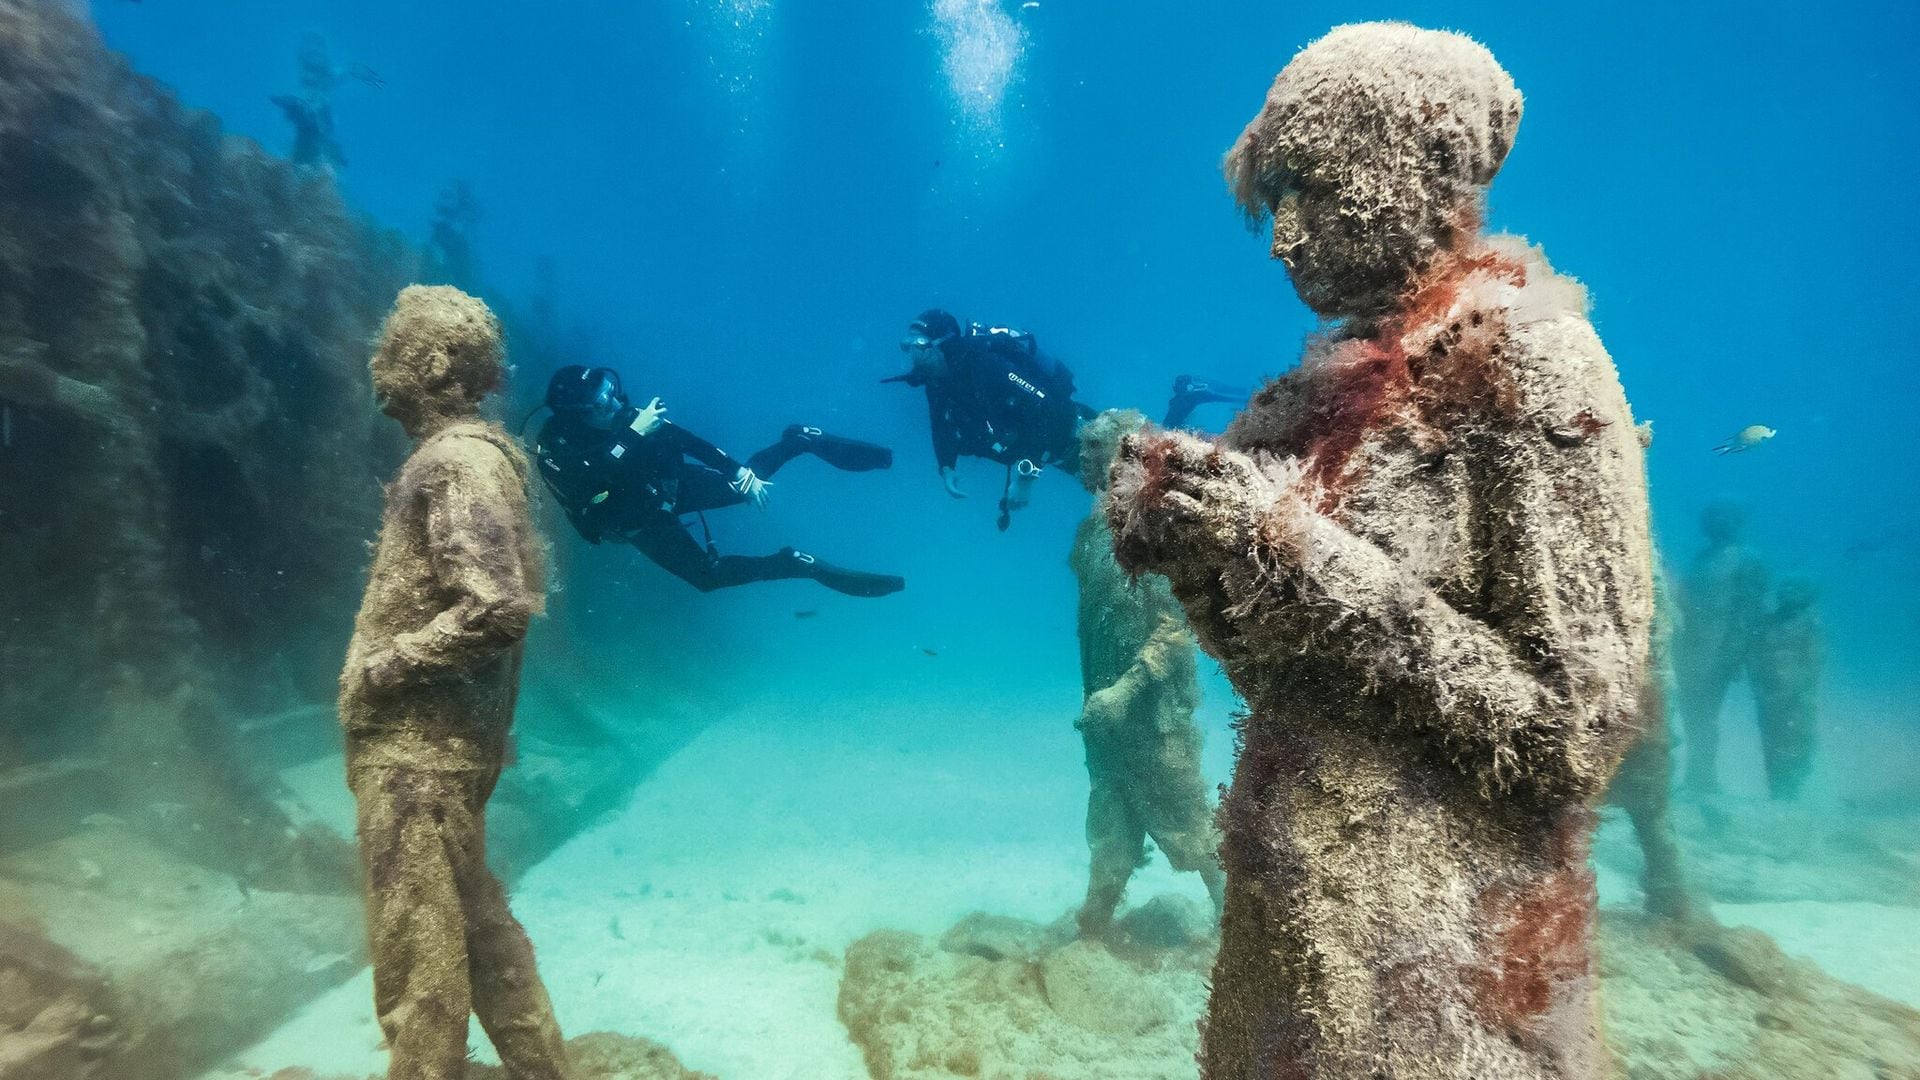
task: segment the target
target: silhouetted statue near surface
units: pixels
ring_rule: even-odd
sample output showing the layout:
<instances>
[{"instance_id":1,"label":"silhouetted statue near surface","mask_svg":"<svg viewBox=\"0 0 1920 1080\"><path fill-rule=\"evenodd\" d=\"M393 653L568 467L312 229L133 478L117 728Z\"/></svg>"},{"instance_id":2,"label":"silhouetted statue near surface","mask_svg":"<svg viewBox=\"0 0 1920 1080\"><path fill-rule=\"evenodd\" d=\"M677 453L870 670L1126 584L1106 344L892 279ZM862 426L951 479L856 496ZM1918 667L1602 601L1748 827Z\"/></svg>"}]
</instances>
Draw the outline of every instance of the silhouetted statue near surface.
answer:
<instances>
[{"instance_id":1,"label":"silhouetted statue near surface","mask_svg":"<svg viewBox=\"0 0 1920 1080\"><path fill-rule=\"evenodd\" d=\"M555 1080L565 1075L564 1048L527 936L510 912L502 885L485 864L484 810L503 765L519 682L521 643L531 618L543 608L542 551L527 508L527 460L505 430L480 418L477 407L504 375L500 326L485 304L451 287L410 286L398 296L370 366L381 409L399 421L417 445L387 490L381 534L341 680L340 716L346 731L348 781L357 799L378 1019L389 1043L392 1080L453 1080L464 1075L469 1013L476 1014L516 1080Z\"/></svg>"},{"instance_id":2,"label":"silhouetted statue near surface","mask_svg":"<svg viewBox=\"0 0 1920 1080\"><path fill-rule=\"evenodd\" d=\"M1748 668L1754 637L1765 616L1769 573L1752 550L1744 545L1745 515L1731 504L1714 504L1702 514L1701 527L1708 544L1693 562L1681 588L1681 619L1674 643L1676 701L1683 725L1686 753L1685 786L1701 794L1718 791L1718 752L1721 710L1730 687Z\"/></svg>"},{"instance_id":3,"label":"silhouetted statue near surface","mask_svg":"<svg viewBox=\"0 0 1920 1080\"><path fill-rule=\"evenodd\" d=\"M1126 440L1108 504L1122 566L1168 576L1203 646L1220 660L1250 706L1234 780L1220 811L1228 895L1201 1054L1203 1077L1587 1078L1604 1074L1590 947L1596 897L1587 860L1594 805L1634 738L1653 607L1643 453L1612 362L1585 317L1584 292L1516 239L1484 236L1477 225L1483 192L1508 153L1522 99L1495 59L1471 39L1396 23L1340 27L1293 58L1226 162L1232 187L1250 216L1273 219L1273 247L1306 303L1336 323L1293 372L1265 387L1216 444L1173 432Z\"/></svg>"},{"instance_id":4,"label":"silhouetted statue near surface","mask_svg":"<svg viewBox=\"0 0 1920 1080\"><path fill-rule=\"evenodd\" d=\"M1082 716L1076 725L1083 738L1090 784L1086 831L1091 854L1089 889L1077 919L1082 935L1097 936L1107 931L1133 872L1145 862L1145 841L1150 835L1175 869L1200 873L1218 912L1225 881L1218 862L1216 835L1200 760L1202 739L1193 717L1201 699L1194 642L1184 616L1162 577L1131 579L1114 561L1112 531L1099 507L1080 524L1070 562L1079 585L1078 626L1085 697ZM1121 437L1146 427L1145 416L1133 411L1108 410L1081 428L1080 474L1084 485L1096 496L1103 494Z\"/></svg>"}]
</instances>

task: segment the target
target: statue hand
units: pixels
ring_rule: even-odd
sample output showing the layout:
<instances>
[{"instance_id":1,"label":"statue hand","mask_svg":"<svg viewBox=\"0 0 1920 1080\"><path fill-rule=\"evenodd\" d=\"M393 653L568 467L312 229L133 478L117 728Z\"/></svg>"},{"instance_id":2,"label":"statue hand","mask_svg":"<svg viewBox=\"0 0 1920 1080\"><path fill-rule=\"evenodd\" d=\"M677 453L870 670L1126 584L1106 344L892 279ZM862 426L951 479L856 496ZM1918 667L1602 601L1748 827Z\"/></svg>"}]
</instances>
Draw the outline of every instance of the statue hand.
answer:
<instances>
[{"instance_id":1,"label":"statue hand","mask_svg":"<svg viewBox=\"0 0 1920 1080\"><path fill-rule=\"evenodd\" d=\"M1116 536L1116 555L1130 572L1160 570L1170 563L1214 565L1249 557L1257 533L1268 534L1266 548L1284 549L1285 524L1291 512L1304 510L1284 469L1266 470L1246 455L1183 433L1149 432L1127 437L1122 443L1107 511Z\"/></svg>"}]
</instances>

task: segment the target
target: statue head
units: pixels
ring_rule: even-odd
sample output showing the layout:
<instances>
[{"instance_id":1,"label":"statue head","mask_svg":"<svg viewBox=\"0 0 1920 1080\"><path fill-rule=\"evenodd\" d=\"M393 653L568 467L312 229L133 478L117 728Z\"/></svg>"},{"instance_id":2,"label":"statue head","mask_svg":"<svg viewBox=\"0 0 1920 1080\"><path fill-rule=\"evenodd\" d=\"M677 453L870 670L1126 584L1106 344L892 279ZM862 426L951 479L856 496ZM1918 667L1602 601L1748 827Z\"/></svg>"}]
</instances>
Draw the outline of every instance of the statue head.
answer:
<instances>
[{"instance_id":1,"label":"statue head","mask_svg":"<svg viewBox=\"0 0 1920 1080\"><path fill-rule=\"evenodd\" d=\"M1782 580L1776 588L1775 599L1776 614L1781 617L1795 616L1807 611L1817 603L1819 594L1816 586L1808 579L1795 577Z\"/></svg>"},{"instance_id":2,"label":"statue head","mask_svg":"<svg viewBox=\"0 0 1920 1080\"><path fill-rule=\"evenodd\" d=\"M1740 540L1747 524L1746 512L1736 503L1722 501L1713 503L1706 507L1701 516L1701 530L1706 539L1714 546L1730 545Z\"/></svg>"},{"instance_id":3,"label":"statue head","mask_svg":"<svg viewBox=\"0 0 1920 1080\"><path fill-rule=\"evenodd\" d=\"M1110 475L1123 438L1146 428L1148 421L1144 414L1134 409L1110 409L1100 413L1083 424L1080 431L1079 478L1088 491L1096 495L1107 491Z\"/></svg>"},{"instance_id":4,"label":"statue head","mask_svg":"<svg viewBox=\"0 0 1920 1080\"><path fill-rule=\"evenodd\" d=\"M413 285L402 290L386 320L370 366L374 390L382 411L400 422L412 436L419 439L450 422L477 417L481 400L501 383L505 371L501 324L484 302L453 287Z\"/></svg>"},{"instance_id":5,"label":"statue head","mask_svg":"<svg viewBox=\"0 0 1920 1080\"><path fill-rule=\"evenodd\" d=\"M1509 76L1487 49L1464 35L1390 21L1340 26L1299 52L1277 76L1262 108L1225 158L1229 187L1252 223L1272 221L1272 256L1284 262L1300 296L1316 313L1333 318L1385 315L1437 256L1477 235L1483 194L1510 150L1522 111L1522 98Z\"/></svg>"}]
</instances>

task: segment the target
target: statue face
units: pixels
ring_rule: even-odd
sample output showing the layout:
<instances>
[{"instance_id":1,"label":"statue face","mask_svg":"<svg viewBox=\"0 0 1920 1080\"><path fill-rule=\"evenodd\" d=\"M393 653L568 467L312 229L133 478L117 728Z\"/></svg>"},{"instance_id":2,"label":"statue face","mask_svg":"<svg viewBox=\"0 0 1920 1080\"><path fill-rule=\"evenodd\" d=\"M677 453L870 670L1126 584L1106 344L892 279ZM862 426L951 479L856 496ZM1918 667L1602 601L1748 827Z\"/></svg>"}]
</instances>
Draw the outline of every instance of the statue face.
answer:
<instances>
[{"instance_id":1,"label":"statue face","mask_svg":"<svg viewBox=\"0 0 1920 1080\"><path fill-rule=\"evenodd\" d=\"M397 357L384 353L376 353L370 367L373 388L381 413L401 420L409 411L417 385L415 380L409 378L405 366Z\"/></svg>"},{"instance_id":2,"label":"statue face","mask_svg":"<svg viewBox=\"0 0 1920 1080\"><path fill-rule=\"evenodd\" d=\"M1341 27L1299 53L1277 77L1259 113L1244 131L1225 162L1229 185L1250 220L1272 219L1272 256L1284 262L1301 298L1322 316L1377 316L1388 314L1422 271L1475 224L1480 198L1507 154L1522 107L1512 81L1483 48L1460 35L1378 23Z\"/></svg>"},{"instance_id":3,"label":"statue face","mask_svg":"<svg viewBox=\"0 0 1920 1080\"><path fill-rule=\"evenodd\" d=\"M1390 309L1441 245L1445 228L1419 219L1421 215L1407 205L1376 207L1371 214L1357 213L1353 200L1335 184L1294 186L1273 207L1272 257L1285 263L1291 281L1302 300L1317 313L1331 317L1376 314Z\"/></svg>"}]
</instances>

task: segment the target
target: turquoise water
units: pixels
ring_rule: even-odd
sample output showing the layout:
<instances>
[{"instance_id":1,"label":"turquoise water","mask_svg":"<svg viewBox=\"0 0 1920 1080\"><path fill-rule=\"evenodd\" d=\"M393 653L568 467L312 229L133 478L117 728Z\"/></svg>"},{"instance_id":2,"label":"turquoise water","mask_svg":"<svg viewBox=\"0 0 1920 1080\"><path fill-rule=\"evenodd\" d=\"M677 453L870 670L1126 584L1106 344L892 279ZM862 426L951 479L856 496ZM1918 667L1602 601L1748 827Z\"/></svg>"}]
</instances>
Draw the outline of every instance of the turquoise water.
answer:
<instances>
[{"instance_id":1,"label":"turquoise water","mask_svg":"<svg viewBox=\"0 0 1920 1080\"><path fill-rule=\"evenodd\" d=\"M921 411L907 390L874 384L897 369L902 323L927 305L1026 328L1073 368L1090 403L1158 406L1180 370L1248 384L1288 367L1312 321L1258 241L1239 229L1216 165L1284 59L1334 23L1384 15L1468 31L1491 46L1528 98L1521 136L1491 195L1491 222L1541 242L1558 267L1584 281L1635 408L1659 433L1650 464L1660 531L1677 559L1690 555L1698 509L1717 496L1743 500L1754 517L1753 539L1775 564L1803 569L1824 587L1836 690L1891 724L1914 697L1916 490L1908 447L1916 372L1909 256L1920 229L1901 195L1920 158L1910 107L1920 76L1903 53L1917 16L1907 4L1749 5L1736 17L1626 5L1567 14L1548 29L1526 5L1216 5L1203 14L1159 5L955 5L945 25L926 4L823 5L688 0L626 7L547 6L536 19L515 3L94 4L107 41L237 130L283 149L290 139L267 94L290 89L301 34L321 33L338 65L367 64L385 87L347 81L334 96L348 199L388 225L423 237L437 194L453 179L467 180L485 213L475 232L480 277L500 297L526 296L549 259L560 311L633 386L666 399L681 422L742 453L800 418L895 443L900 466L881 479L793 472L769 521L731 515L724 528L748 548L781 536L911 576L920 625L958 644L1007 616L1006 582L1028 588L1020 622L1068 610L1057 537L1081 503L1071 486L1054 483L1018 531L996 538L978 504L952 506L930 481ZM719 625L750 624L773 600L744 594L699 605ZM1721 460L1708 448L1755 422L1782 433L1760 452Z\"/></svg>"},{"instance_id":2,"label":"turquoise water","mask_svg":"<svg viewBox=\"0 0 1920 1080\"><path fill-rule=\"evenodd\" d=\"M525 714L549 718L575 707L647 744L641 776L566 825L566 845L523 867L515 892L569 1034L605 1028L659 1039L693 1066L748 1080L866 1075L833 1010L839 953L883 925L935 935L975 908L1048 923L1074 907L1086 882L1074 589L1065 553L1088 496L1057 469L1005 534L993 524L998 467L963 463L964 502L940 489L919 394L879 382L904 368L896 341L923 307L1026 329L1074 371L1084 401L1158 412L1179 372L1251 386L1290 367L1315 322L1227 197L1218 162L1287 58L1333 24L1386 16L1466 31L1488 45L1527 96L1525 120L1489 201L1492 225L1526 235L1592 291L1594 321L1655 440L1649 459L1657 528L1668 563L1683 569L1699 548L1698 515L1717 500L1745 507L1752 546L1774 571L1816 584L1826 649L1817 766L1796 811L1767 808L1750 700L1737 687L1725 715L1721 803L1680 807L1684 840L1789 870L1705 874L1751 884L1720 912L1878 993L1920 1006L1920 984L1884 955L1920 924L1920 864L1894 844L1855 891L1840 841L1755 851L1714 837L1715 812L1739 831L1850 837L1919 812L1920 495L1911 454L1920 381L1911 179L1920 166L1918 10L1911 4L1746 5L1734 13L1635 3L1547 13L1536 4L1113 4L1075 0L804 4L790 0L654 0L644 3L95 0L90 12L108 46L234 131L283 154L293 140L270 95L295 90L302 37L318 35L343 77L332 93L346 203L415 243L425 242L440 193L462 180L481 208L458 283L506 310L553 310L536 348L519 349L505 416L517 423L557 362L614 366L635 398L663 397L674 420L743 456L797 421L894 447L893 470L849 476L803 460L780 473L770 508L711 514L716 541L746 555L793 543L839 563L904 575L904 594L867 602L787 581L701 596L622 547L588 547L548 516L557 569L554 614L534 629ZM362 1074L380 1066L363 971L239 1058L240 1064ZM281 779L304 817L351 827L337 757L296 756ZM1204 663L1207 776L1230 773L1232 688ZM1599 850L1602 902L1637 905L1634 856L1610 817ZM1131 896L1205 893L1156 859ZM1779 433L1749 452L1719 457L1711 448L1754 423Z\"/></svg>"}]
</instances>

